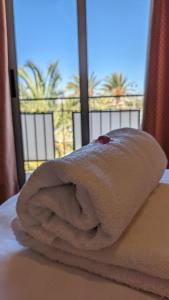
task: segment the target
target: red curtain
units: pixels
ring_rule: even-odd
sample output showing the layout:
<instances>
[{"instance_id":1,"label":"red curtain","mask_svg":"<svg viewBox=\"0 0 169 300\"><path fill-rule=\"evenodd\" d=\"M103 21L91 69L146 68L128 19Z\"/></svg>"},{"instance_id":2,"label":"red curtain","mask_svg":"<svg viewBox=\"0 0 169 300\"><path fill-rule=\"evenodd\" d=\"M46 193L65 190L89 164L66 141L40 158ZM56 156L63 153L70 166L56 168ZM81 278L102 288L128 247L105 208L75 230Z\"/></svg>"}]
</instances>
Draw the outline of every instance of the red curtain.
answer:
<instances>
[{"instance_id":1,"label":"red curtain","mask_svg":"<svg viewBox=\"0 0 169 300\"><path fill-rule=\"evenodd\" d=\"M9 87L8 66L8 59L7 36L6 13L5 0L0 0L0 203L4 202L6 199L14 194L18 191L18 189L15 153L12 122L11 108L10 91Z\"/></svg>"},{"instance_id":2,"label":"red curtain","mask_svg":"<svg viewBox=\"0 0 169 300\"><path fill-rule=\"evenodd\" d=\"M147 76L145 94L144 110L143 119L143 129L153 135L161 145L166 153L169 160L169 0L152 0L152 8L151 23L149 45L148 61L147 70Z\"/></svg>"}]
</instances>

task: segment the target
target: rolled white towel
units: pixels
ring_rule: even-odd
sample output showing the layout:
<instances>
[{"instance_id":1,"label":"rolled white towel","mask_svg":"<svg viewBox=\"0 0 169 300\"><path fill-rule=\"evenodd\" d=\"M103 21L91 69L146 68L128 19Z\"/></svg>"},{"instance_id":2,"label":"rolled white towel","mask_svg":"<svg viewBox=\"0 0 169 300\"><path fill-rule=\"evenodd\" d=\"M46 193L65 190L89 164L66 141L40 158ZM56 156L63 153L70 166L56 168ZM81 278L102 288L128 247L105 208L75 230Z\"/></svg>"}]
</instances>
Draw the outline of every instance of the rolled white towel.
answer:
<instances>
[{"instance_id":1,"label":"rolled white towel","mask_svg":"<svg viewBox=\"0 0 169 300\"><path fill-rule=\"evenodd\" d=\"M96 142L90 144L60 159L45 163L36 170L22 189L17 205L17 211L21 225L26 232L35 239L51 246L54 241L58 238L67 242L79 249L94 250L106 247L113 244L120 236L129 224L134 216L157 185L167 165L167 159L162 149L152 136L142 131L138 130L126 128L109 132L108 134L111 139L110 143L104 144Z\"/></svg>"}]
</instances>

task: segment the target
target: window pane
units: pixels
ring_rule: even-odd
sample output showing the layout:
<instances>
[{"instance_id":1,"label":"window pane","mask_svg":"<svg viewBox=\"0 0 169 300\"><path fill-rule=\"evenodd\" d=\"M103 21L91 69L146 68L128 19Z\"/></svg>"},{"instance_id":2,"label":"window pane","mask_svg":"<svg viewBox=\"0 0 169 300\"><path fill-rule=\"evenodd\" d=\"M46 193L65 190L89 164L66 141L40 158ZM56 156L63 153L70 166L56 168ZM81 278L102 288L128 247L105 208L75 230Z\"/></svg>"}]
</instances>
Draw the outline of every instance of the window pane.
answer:
<instances>
[{"instance_id":1,"label":"window pane","mask_svg":"<svg viewBox=\"0 0 169 300\"><path fill-rule=\"evenodd\" d=\"M87 19L89 78L89 95L94 98L90 99L90 110L98 110L97 114L101 116L98 122L93 123L92 128L91 139L94 133L99 131L95 129L101 128L99 133L102 134L109 130L125 126L138 128L141 119L143 103L144 85L144 80L146 65L146 58L150 5L150 0L98 0L87 0ZM117 111L105 115L105 111ZM134 110L132 113L130 110Z\"/></svg>"},{"instance_id":2,"label":"window pane","mask_svg":"<svg viewBox=\"0 0 169 300\"><path fill-rule=\"evenodd\" d=\"M27 115L22 117L22 122L24 146L25 159L26 161L25 166L27 171L34 169L41 161L46 159L54 153L54 159L72 151L74 143L73 140L73 117L75 112L80 111L79 98L79 89L77 27L76 0L53 0L47 1L35 0L14 0L14 6L15 28L18 67L19 89L20 96L21 112ZM37 135L40 132L43 142L39 144ZM32 134L28 135L30 126ZM50 146L54 151L46 149Z\"/></svg>"}]
</instances>

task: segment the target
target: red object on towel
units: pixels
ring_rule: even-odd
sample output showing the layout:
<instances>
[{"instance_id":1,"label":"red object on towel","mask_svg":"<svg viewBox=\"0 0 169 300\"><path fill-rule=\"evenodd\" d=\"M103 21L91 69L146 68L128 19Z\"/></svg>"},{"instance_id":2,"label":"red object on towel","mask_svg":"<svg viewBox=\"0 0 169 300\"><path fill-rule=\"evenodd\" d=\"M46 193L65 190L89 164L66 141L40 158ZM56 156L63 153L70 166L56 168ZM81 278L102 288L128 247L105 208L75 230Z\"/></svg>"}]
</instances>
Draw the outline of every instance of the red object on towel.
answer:
<instances>
[{"instance_id":1,"label":"red object on towel","mask_svg":"<svg viewBox=\"0 0 169 300\"><path fill-rule=\"evenodd\" d=\"M101 135L101 137L100 135L96 141L102 144L106 144L110 142L111 140L111 138L107 135Z\"/></svg>"}]
</instances>

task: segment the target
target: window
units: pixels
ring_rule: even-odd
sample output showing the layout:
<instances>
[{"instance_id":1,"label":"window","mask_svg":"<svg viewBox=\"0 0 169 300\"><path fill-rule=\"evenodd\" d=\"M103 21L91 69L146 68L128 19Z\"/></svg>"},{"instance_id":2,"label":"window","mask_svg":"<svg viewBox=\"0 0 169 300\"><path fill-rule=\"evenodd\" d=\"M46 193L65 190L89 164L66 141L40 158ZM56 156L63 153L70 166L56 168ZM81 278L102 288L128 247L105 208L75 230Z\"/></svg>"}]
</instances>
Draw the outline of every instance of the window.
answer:
<instances>
[{"instance_id":1,"label":"window","mask_svg":"<svg viewBox=\"0 0 169 300\"><path fill-rule=\"evenodd\" d=\"M14 0L14 11L18 74L23 144L24 142L25 169L27 173L32 172L42 161L50 159L52 154L54 158L62 156L81 146L83 141L87 139L92 140L101 134L105 134L109 130L125 126L139 128L142 115L146 58L150 0L91 0L51 0L47 2L28 0ZM86 90L85 79L87 68L88 70L88 91ZM85 24L87 29L87 36L83 31ZM53 151L48 151L49 144ZM79 61L82 62L79 71ZM85 17L85 5L86 7L86 20ZM89 120L89 133L88 130L88 118ZM42 134L43 138L39 138Z\"/></svg>"}]
</instances>

